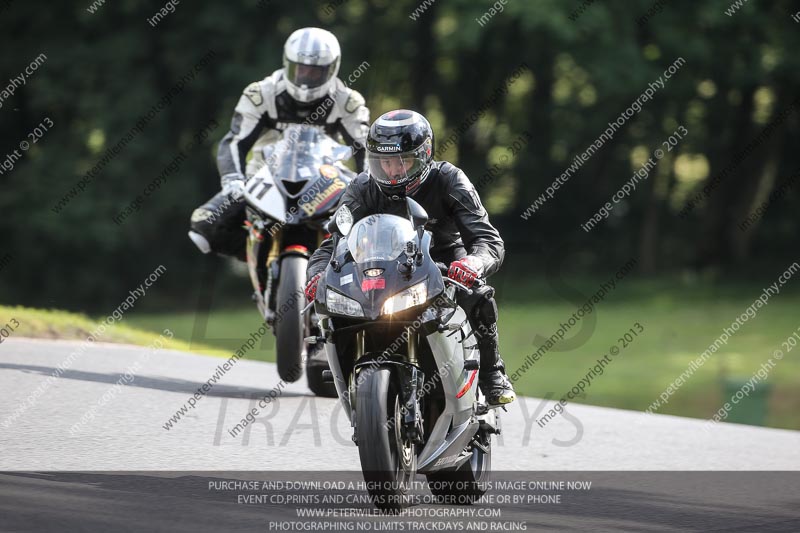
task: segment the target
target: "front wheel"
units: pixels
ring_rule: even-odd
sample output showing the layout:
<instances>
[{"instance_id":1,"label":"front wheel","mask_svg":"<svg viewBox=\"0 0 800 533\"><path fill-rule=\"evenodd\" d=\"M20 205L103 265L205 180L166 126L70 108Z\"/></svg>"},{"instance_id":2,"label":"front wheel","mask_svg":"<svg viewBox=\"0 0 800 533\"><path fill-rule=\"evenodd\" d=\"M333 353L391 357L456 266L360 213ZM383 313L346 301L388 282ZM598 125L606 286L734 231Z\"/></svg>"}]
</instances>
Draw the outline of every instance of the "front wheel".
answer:
<instances>
[{"instance_id":1,"label":"front wheel","mask_svg":"<svg viewBox=\"0 0 800 533\"><path fill-rule=\"evenodd\" d=\"M302 376L302 360L304 349L304 339L306 331L306 321L302 313L304 305L303 293L306 277L307 258L301 256L291 255L283 258L280 267L280 275L277 289L275 331L276 335L276 351L277 367L280 378L287 382L295 382Z\"/></svg>"},{"instance_id":2,"label":"front wheel","mask_svg":"<svg viewBox=\"0 0 800 533\"><path fill-rule=\"evenodd\" d=\"M402 427L401 400L396 387L393 383L390 368L366 368L362 369L358 377L359 384L356 395L356 427L360 460L368 492L373 502L379 509L392 511L407 507L410 503L409 486L416 470L416 455L414 445L402 436Z\"/></svg>"}]
</instances>

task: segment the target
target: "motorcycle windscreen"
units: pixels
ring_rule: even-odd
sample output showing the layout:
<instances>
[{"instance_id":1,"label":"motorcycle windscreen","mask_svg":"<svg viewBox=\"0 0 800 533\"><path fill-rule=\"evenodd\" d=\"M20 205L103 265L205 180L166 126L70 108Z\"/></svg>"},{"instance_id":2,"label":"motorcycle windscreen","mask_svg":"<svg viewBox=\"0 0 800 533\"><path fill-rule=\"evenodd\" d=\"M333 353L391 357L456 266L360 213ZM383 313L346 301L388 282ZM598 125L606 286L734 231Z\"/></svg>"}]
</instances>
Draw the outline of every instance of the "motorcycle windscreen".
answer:
<instances>
[{"instance_id":1,"label":"motorcycle windscreen","mask_svg":"<svg viewBox=\"0 0 800 533\"><path fill-rule=\"evenodd\" d=\"M319 129L309 125L291 125L284 130L280 140L264 153L267 165L276 181L285 191L288 197L297 197L317 175L317 169L323 162L323 150L325 134Z\"/></svg>"},{"instance_id":2,"label":"motorcycle windscreen","mask_svg":"<svg viewBox=\"0 0 800 533\"><path fill-rule=\"evenodd\" d=\"M265 153L265 158L273 175L283 183L287 184L287 192L292 196L298 195L307 182L317 178L317 171L324 163L344 159L353 153L349 148L338 143L318 127L304 124L289 125L284 131L280 140Z\"/></svg>"},{"instance_id":3,"label":"motorcycle windscreen","mask_svg":"<svg viewBox=\"0 0 800 533\"><path fill-rule=\"evenodd\" d=\"M305 218L329 216L336 208L347 186L347 183L337 168L331 165L324 164L319 167L317 175L304 190L300 196L289 200L286 205L296 216L298 222Z\"/></svg>"},{"instance_id":4,"label":"motorcycle windscreen","mask_svg":"<svg viewBox=\"0 0 800 533\"><path fill-rule=\"evenodd\" d=\"M415 231L410 221L399 216L386 214L379 214L363 218L354 225L347 236L348 248L357 264L362 264L380 261L391 261L396 259L403 253L406 243L415 239Z\"/></svg>"},{"instance_id":5,"label":"motorcycle windscreen","mask_svg":"<svg viewBox=\"0 0 800 533\"><path fill-rule=\"evenodd\" d=\"M349 149L339 144L318 127L307 125L291 125L283 132L281 140L264 153L272 175L286 195L287 222L291 224L301 223L304 219L324 215L335 208L348 182L343 180L338 169L329 163L341 156L341 148Z\"/></svg>"},{"instance_id":6,"label":"motorcycle windscreen","mask_svg":"<svg viewBox=\"0 0 800 533\"><path fill-rule=\"evenodd\" d=\"M321 164L321 159L312 153L293 151L282 152L276 151L276 157L272 165L270 165L272 174L283 185L288 195L294 197L299 195L306 187L311 180L317 177L317 170Z\"/></svg>"},{"instance_id":7,"label":"motorcycle windscreen","mask_svg":"<svg viewBox=\"0 0 800 533\"><path fill-rule=\"evenodd\" d=\"M397 291L398 287L395 279L396 271L395 261L403 254L407 243L416 237L412 224L409 220L394 215L383 214L369 216L358 221L351 229L347 237L348 248L356 264L356 276L367 307L380 310L387 298L393 296L390 292ZM370 273L374 270L375 274Z\"/></svg>"}]
</instances>

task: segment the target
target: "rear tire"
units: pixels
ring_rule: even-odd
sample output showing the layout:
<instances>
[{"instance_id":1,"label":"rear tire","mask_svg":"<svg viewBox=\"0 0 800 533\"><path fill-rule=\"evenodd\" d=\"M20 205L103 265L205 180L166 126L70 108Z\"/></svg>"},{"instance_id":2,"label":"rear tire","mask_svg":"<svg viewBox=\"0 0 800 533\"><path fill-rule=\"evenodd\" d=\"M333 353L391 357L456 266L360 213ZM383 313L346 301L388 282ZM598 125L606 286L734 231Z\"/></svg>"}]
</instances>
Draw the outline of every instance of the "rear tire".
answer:
<instances>
[{"instance_id":1,"label":"rear tire","mask_svg":"<svg viewBox=\"0 0 800 533\"><path fill-rule=\"evenodd\" d=\"M277 289L276 312L280 314L283 307L288 306L288 310L275 320L277 368L280 378L286 382L296 382L302 375L302 358L305 346L304 339L307 327L302 311L304 301L302 297L306 278L307 257L291 255L283 258L280 267L280 276Z\"/></svg>"},{"instance_id":2,"label":"rear tire","mask_svg":"<svg viewBox=\"0 0 800 533\"><path fill-rule=\"evenodd\" d=\"M396 431L397 422L389 424L390 420L398 420L400 403L396 388L392 382L390 369L386 368L367 368L362 369L358 379L362 381L357 388L356 421L359 454L364 478L367 484L367 489L375 506L382 510L395 511L410 505L409 484L416 472L416 453L413 445L403 446L398 443L399 431Z\"/></svg>"},{"instance_id":3,"label":"rear tire","mask_svg":"<svg viewBox=\"0 0 800 533\"><path fill-rule=\"evenodd\" d=\"M486 453L474 446L471 459L454 470L436 472L426 475L429 487L434 496L442 503L461 505L471 505L480 499L487 490L491 469L491 445Z\"/></svg>"}]
</instances>

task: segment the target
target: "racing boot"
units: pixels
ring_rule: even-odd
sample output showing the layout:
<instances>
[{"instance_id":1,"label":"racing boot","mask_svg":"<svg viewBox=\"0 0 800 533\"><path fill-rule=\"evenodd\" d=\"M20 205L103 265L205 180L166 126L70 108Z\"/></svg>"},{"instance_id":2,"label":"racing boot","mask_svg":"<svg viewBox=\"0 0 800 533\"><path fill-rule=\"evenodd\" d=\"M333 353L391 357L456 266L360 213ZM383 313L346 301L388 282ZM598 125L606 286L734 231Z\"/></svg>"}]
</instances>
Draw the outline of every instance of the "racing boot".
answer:
<instances>
[{"instance_id":1,"label":"racing boot","mask_svg":"<svg viewBox=\"0 0 800 533\"><path fill-rule=\"evenodd\" d=\"M483 333L478 334L478 345L480 357L479 386L484 395L489 406L500 406L508 404L514 401L516 397L513 387L505 372L505 365L499 353L497 324L493 324L488 327L484 326L479 328Z\"/></svg>"}]
</instances>

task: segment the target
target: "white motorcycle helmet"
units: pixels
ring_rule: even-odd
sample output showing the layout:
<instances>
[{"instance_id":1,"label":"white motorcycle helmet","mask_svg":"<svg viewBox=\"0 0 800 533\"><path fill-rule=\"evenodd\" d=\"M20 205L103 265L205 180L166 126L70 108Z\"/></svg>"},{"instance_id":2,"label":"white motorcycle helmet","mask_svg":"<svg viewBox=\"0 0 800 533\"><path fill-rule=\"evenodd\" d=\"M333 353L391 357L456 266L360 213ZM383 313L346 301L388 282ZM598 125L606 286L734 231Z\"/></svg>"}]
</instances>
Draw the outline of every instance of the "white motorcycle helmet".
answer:
<instances>
[{"instance_id":1,"label":"white motorcycle helmet","mask_svg":"<svg viewBox=\"0 0 800 533\"><path fill-rule=\"evenodd\" d=\"M320 99L325 96L334 82L340 66L341 56L341 50L337 38L330 32L319 28L309 27L297 30L290 35L285 44L283 60L284 72L289 94L297 101L307 103Z\"/></svg>"}]
</instances>

